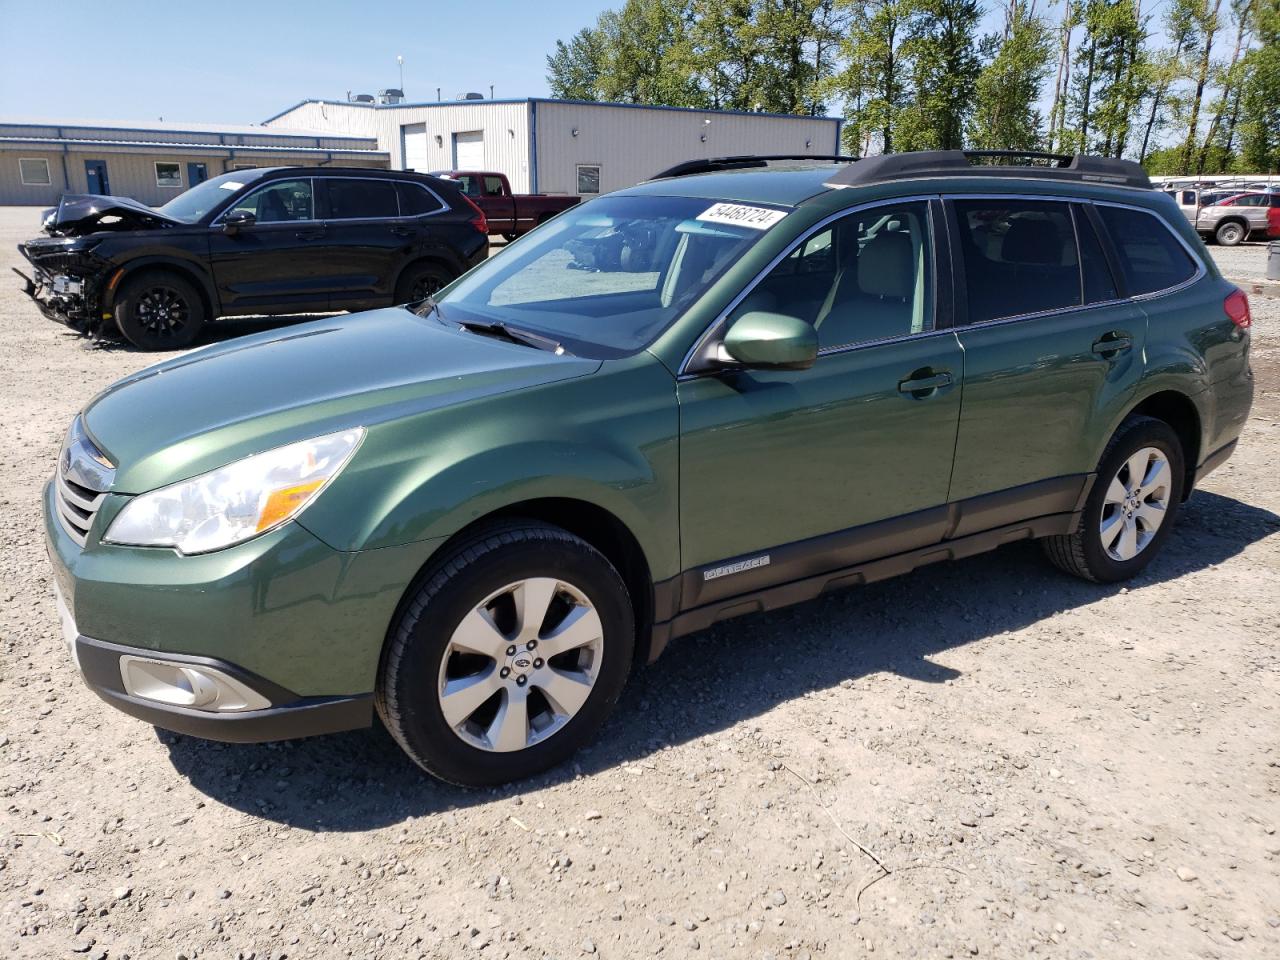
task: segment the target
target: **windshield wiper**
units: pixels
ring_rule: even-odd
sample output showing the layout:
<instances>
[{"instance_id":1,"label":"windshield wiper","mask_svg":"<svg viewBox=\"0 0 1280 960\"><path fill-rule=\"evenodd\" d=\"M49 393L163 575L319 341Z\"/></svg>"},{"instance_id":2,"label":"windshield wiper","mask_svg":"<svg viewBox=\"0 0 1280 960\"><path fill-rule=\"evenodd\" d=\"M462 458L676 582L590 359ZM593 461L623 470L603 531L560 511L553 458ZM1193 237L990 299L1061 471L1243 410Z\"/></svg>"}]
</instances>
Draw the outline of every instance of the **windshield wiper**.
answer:
<instances>
[{"instance_id":1,"label":"windshield wiper","mask_svg":"<svg viewBox=\"0 0 1280 960\"><path fill-rule=\"evenodd\" d=\"M509 341L549 351L559 355L567 353L563 345L549 337L500 322L492 321L461 320L456 321L461 328L481 334L503 338Z\"/></svg>"}]
</instances>

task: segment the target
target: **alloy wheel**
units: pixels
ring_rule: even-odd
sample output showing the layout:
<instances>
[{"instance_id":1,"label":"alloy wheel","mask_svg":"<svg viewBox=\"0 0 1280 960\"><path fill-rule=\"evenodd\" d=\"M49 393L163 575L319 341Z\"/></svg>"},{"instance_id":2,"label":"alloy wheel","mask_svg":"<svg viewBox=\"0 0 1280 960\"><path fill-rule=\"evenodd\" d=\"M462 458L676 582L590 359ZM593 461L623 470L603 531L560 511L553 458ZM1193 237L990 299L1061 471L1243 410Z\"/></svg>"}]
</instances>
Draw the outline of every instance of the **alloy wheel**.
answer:
<instances>
[{"instance_id":1,"label":"alloy wheel","mask_svg":"<svg viewBox=\"0 0 1280 960\"><path fill-rule=\"evenodd\" d=\"M444 285L439 277L429 274L416 280L412 286L410 302L417 302L423 300L439 291Z\"/></svg>"},{"instance_id":2,"label":"alloy wheel","mask_svg":"<svg viewBox=\"0 0 1280 960\"><path fill-rule=\"evenodd\" d=\"M1166 454L1154 447L1144 447L1128 458L1110 482L1104 498L1099 530L1103 548L1111 559L1122 562L1132 560L1151 543L1164 521L1169 505L1172 488L1172 471Z\"/></svg>"},{"instance_id":3,"label":"alloy wheel","mask_svg":"<svg viewBox=\"0 0 1280 960\"><path fill-rule=\"evenodd\" d=\"M441 662L437 694L445 723L467 744L490 752L521 751L556 734L578 713L590 695L599 674L603 652L603 627L599 614L582 591L564 580L540 577L517 581L494 592L467 614L453 631Z\"/></svg>"},{"instance_id":4,"label":"alloy wheel","mask_svg":"<svg viewBox=\"0 0 1280 960\"><path fill-rule=\"evenodd\" d=\"M184 327L189 319L189 307L186 301L177 290L166 286L155 286L148 289L138 298L135 309L137 319L142 327L151 333L161 336L172 336Z\"/></svg>"}]
</instances>

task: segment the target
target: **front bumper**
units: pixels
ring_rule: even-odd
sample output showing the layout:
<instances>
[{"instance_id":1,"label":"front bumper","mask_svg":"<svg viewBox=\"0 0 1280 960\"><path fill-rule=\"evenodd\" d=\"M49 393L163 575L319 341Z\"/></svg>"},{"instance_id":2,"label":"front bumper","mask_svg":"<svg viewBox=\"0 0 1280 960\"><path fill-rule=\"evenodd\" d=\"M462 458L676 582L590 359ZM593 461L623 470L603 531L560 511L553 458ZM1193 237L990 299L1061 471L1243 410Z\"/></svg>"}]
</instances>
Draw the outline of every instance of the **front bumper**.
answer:
<instances>
[{"instance_id":1,"label":"front bumper","mask_svg":"<svg viewBox=\"0 0 1280 960\"><path fill-rule=\"evenodd\" d=\"M243 742L291 738L366 727L372 722L372 694L382 645L404 591L434 548L436 541L355 553L336 552L295 522L217 553L185 558L168 549L123 547L101 543L101 533L128 498L109 493L81 547L58 520L51 483L44 496L45 531L66 642L89 688L118 709L160 727L212 739ZM139 658L154 664L215 671L252 692L246 709L202 708L176 704L170 698L140 695L126 683L122 667Z\"/></svg>"}]
</instances>

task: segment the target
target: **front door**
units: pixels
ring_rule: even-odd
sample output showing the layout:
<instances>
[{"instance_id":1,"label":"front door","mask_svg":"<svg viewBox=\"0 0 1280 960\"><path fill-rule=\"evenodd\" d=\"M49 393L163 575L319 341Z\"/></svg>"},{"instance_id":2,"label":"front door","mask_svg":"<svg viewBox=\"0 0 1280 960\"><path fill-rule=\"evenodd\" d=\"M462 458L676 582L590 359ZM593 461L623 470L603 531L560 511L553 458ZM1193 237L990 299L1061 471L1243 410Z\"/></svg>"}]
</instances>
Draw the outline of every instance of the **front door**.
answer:
<instances>
[{"instance_id":1,"label":"front door","mask_svg":"<svg viewBox=\"0 0 1280 960\"><path fill-rule=\"evenodd\" d=\"M105 160L86 159L84 162L88 194L105 196L110 195L110 189L107 170L107 165Z\"/></svg>"},{"instance_id":2,"label":"front door","mask_svg":"<svg viewBox=\"0 0 1280 960\"><path fill-rule=\"evenodd\" d=\"M936 271L930 205L924 202L900 202L860 209L811 234L740 302L727 323L758 310L796 315L815 325L821 347L812 369L711 373L678 382L681 423L681 527L686 607L697 606L774 583L810 576L938 542L946 529L946 504L961 401L962 351L952 330L937 328L933 278Z\"/></svg>"},{"instance_id":3,"label":"front door","mask_svg":"<svg viewBox=\"0 0 1280 960\"><path fill-rule=\"evenodd\" d=\"M1013 199L957 199L953 202L955 231L962 264L963 289L967 292L967 322L955 329L965 353L964 398L950 498L957 501L1033 484L1043 484L1042 490L1025 489L1019 497L1029 515L1071 512L1087 474L1096 467L1099 423L1117 415L1141 378L1147 321L1142 309L1122 298L1087 209L1065 202Z\"/></svg>"},{"instance_id":4,"label":"front door","mask_svg":"<svg viewBox=\"0 0 1280 960\"><path fill-rule=\"evenodd\" d=\"M248 191L217 218L210 230L210 250L214 275L223 312L243 314L259 311L276 313L328 310L331 283L323 253L326 238L325 225L317 218L311 178L295 180L277 181ZM232 233L226 233L221 222L230 212L242 210L254 214L255 222Z\"/></svg>"},{"instance_id":5,"label":"front door","mask_svg":"<svg viewBox=\"0 0 1280 960\"><path fill-rule=\"evenodd\" d=\"M208 177L207 165L203 162L187 162L187 168L188 188L193 187L200 183L204 182Z\"/></svg>"}]
</instances>

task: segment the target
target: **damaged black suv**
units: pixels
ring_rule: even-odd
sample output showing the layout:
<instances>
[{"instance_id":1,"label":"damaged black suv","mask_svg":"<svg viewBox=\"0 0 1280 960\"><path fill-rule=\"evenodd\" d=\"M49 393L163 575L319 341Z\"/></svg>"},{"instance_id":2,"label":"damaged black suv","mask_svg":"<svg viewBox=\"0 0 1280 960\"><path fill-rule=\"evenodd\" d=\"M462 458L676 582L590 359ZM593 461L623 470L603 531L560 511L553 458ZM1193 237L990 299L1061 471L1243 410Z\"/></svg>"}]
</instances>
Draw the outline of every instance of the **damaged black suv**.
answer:
<instances>
[{"instance_id":1,"label":"damaged black suv","mask_svg":"<svg viewBox=\"0 0 1280 960\"><path fill-rule=\"evenodd\" d=\"M376 308L425 298L483 260L489 251L485 215L450 181L409 172L362 169L294 167L238 170L207 180L156 209L123 197L69 195L42 216L45 235L18 246L35 275L22 274L28 292L44 314L90 337L120 335L142 350L173 350L192 345L208 320L227 315L291 314Z\"/></svg>"}]
</instances>

